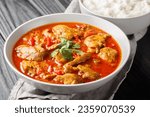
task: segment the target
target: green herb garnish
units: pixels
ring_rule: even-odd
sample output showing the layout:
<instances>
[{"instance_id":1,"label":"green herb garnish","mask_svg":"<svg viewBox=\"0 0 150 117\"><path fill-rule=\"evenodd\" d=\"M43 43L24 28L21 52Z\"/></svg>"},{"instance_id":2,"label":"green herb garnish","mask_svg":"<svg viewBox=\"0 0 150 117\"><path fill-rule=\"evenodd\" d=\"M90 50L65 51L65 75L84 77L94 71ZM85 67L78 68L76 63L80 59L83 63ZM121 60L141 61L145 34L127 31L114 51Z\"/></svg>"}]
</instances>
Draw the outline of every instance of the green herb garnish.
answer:
<instances>
[{"instance_id":1,"label":"green herb garnish","mask_svg":"<svg viewBox=\"0 0 150 117\"><path fill-rule=\"evenodd\" d=\"M51 57L54 57L58 54L59 50L60 49L56 49L51 53Z\"/></svg>"},{"instance_id":2,"label":"green herb garnish","mask_svg":"<svg viewBox=\"0 0 150 117\"><path fill-rule=\"evenodd\" d=\"M71 47L75 49L81 48L80 47L80 45L79 44L75 44Z\"/></svg>"},{"instance_id":3,"label":"green herb garnish","mask_svg":"<svg viewBox=\"0 0 150 117\"><path fill-rule=\"evenodd\" d=\"M83 55L85 53L83 51L74 49L73 51L80 55Z\"/></svg>"},{"instance_id":4,"label":"green herb garnish","mask_svg":"<svg viewBox=\"0 0 150 117\"><path fill-rule=\"evenodd\" d=\"M70 49L65 48L61 48L60 51L60 52L64 59L68 60L72 60L73 59L72 54L72 50Z\"/></svg>"},{"instance_id":5,"label":"green herb garnish","mask_svg":"<svg viewBox=\"0 0 150 117\"><path fill-rule=\"evenodd\" d=\"M73 58L73 52L78 53L76 54L82 55L84 52L80 50L76 50L80 48L80 45L78 44L73 43L73 41L68 40L64 38L60 38L61 41L57 48L58 49L56 49L51 53L51 57L55 57L59 52L63 57L64 59L68 60L72 60Z\"/></svg>"}]
</instances>

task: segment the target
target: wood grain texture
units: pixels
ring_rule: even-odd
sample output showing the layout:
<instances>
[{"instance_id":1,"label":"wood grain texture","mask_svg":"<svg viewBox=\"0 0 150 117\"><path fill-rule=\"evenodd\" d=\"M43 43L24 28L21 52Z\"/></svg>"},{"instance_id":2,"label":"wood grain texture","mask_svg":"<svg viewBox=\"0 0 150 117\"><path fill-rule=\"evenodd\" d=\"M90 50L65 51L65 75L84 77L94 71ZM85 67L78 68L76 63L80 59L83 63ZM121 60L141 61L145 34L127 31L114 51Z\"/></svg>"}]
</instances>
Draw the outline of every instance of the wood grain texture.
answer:
<instances>
[{"instance_id":1,"label":"wood grain texture","mask_svg":"<svg viewBox=\"0 0 150 117\"><path fill-rule=\"evenodd\" d=\"M17 80L18 78L16 74L11 70L4 59L3 53L3 49L4 41L0 35L0 99L7 99L10 92L10 91Z\"/></svg>"},{"instance_id":2,"label":"wood grain texture","mask_svg":"<svg viewBox=\"0 0 150 117\"><path fill-rule=\"evenodd\" d=\"M9 67L4 59L3 54L4 39L5 41L7 37L16 27L17 27L21 24L33 18L43 15L47 14L64 12L65 8L68 6L71 1L72 0L0 0L0 34L1 32L0 39L0 100L3 99L7 99L10 92L12 88L16 82L18 78L18 77Z\"/></svg>"}]
</instances>

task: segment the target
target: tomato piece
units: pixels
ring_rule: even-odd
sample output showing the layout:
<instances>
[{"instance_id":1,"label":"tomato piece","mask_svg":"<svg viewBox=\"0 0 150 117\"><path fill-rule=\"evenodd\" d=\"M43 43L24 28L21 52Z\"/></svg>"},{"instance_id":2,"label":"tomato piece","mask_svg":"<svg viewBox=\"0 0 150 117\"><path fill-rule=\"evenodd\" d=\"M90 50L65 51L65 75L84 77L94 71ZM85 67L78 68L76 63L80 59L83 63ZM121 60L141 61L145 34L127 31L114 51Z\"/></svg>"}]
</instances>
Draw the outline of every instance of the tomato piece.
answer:
<instances>
[{"instance_id":1,"label":"tomato piece","mask_svg":"<svg viewBox=\"0 0 150 117\"><path fill-rule=\"evenodd\" d=\"M52 66L49 66L48 68L48 72L51 73L53 72L53 70Z\"/></svg>"},{"instance_id":2,"label":"tomato piece","mask_svg":"<svg viewBox=\"0 0 150 117\"><path fill-rule=\"evenodd\" d=\"M78 35L74 35L74 39L75 37L74 42L77 43L81 43L81 40L80 40Z\"/></svg>"},{"instance_id":3,"label":"tomato piece","mask_svg":"<svg viewBox=\"0 0 150 117\"><path fill-rule=\"evenodd\" d=\"M53 43L51 40L51 38L47 37L46 38L46 44L48 47L52 45Z\"/></svg>"},{"instance_id":4,"label":"tomato piece","mask_svg":"<svg viewBox=\"0 0 150 117\"><path fill-rule=\"evenodd\" d=\"M38 69L37 71L37 75L39 75L44 71L42 69Z\"/></svg>"},{"instance_id":5,"label":"tomato piece","mask_svg":"<svg viewBox=\"0 0 150 117\"><path fill-rule=\"evenodd\" d=\"M97 54L92 54L92 58L99 58Z\"/></svg>"},{"instance_id":6,"label":"tomato piece","mask_svg":"<svg viewBox=\"0 0 150 117\"><path fill-rule=\"evenodd\" d=\"M34 46L35 45L35 41L34 37L31 37L28 42L29 45Z\"/></svg>"},{"instance_id":7,"label":"tomato piece","mask_svg":"<svg viewBox=\"0 0 150 117\"><path fill-rule=\"evenodd\" d=\"M84 44L82 44L81 49L83 52L87 52L87 46Z\"/></svg>"},{"instance_id":8,"label":"tomato piece","mask_svg":"<svg viewBox=\"0 0 150 117\"><path fill-rule=\"evenodd\" d=\"M54 72L59 75L63 75L63 72L60 70L55 70Z\"/></svg>"},{"instance_id":9,"label":"tomato piece","mask_svg":"<svg viewBox=\"0 0 150 117\"><path fill-rule=\"evenodd\" d=\"M73 53L73 58L77 58L78 57L77 53Z\"/></svg>"},{"instance_id":10,"label":"tomato piece","mask_svg":"<svg viewBox=\"0 0 150 117\"><path fill-rule=\"evenodd\" d=\"M96 30L92 29L87 31L84 33L84 36L85 38L89 36L94 35L98 33Z\"/></svg>"}]
</instances>

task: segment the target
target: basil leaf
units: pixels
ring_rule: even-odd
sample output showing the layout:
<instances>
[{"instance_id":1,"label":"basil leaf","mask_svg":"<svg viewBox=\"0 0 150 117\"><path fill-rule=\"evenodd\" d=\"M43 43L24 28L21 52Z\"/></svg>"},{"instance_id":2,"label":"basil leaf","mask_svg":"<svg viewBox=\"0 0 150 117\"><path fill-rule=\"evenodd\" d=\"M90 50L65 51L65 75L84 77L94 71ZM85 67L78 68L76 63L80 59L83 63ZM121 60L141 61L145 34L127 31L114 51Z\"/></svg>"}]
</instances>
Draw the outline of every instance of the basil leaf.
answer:
<instances>
[{"instance_id":1,"label":"basil leaf","mask_svg":"<svg viewBox=\"0 0 150 117\"><path fill-rule=\"evenodd\" d=\"M67 45L65 45L60 48L62 49L68 49Z\"/></svg>"},{"instance_id":2,"label":"basil leaf","mask_svg":"<svg viewBox=\"0 0 150 117\"><path fill-rule=\"evenodd\" d=\"M60 49L58 49L54 50L51 54L51 57L54 57L58 54L59 50Z\"/></svg>"},{"instance_id":3,"label":"basil leaf","mask_svg":"<svg viewBox=\"0 0 150 117\"><path fill-rule=\"evenodd\" d=\"M76 44L72 42L74 41L70 41L65 38L60 38L61 42L58 46L58 49L54 50L51 54L51 57L55 57L58 53L59 51L60 53L63 57L64 59L68 60L72 60L73 58L73 57L72 53L75 52L80 55L84 54L84 52L80 50L75 50L81 47L80 46L80 45L76 43Z\"/></svg>"},{"instance_id":4,"label":"basil leaf","mask_svg":"<svg viewBox=\"0 0 150 117\"><path fill-rule=\"evenodd\" d=\"M73 45L72 48L76 49L80 48L80 45L76 43L76 44Z\"/></svg>"},{"instance_id":5,"label":"basil leaf","mask_svg":"<svg viewBox=\"0 0 150 117\"><path fill-rule=\"evenodd\" d=\"M83 55L85 53L83 51L74 49L73 52L75 52L80 55Z\"/></svg>"},{"instance_id":6,"label":"basil leaf","mask_svg":"<svg viewBox=\"0 0 150 117\"><path fill-rule=\"evenodd\" d=\"M67 44L68 40L64 38L60 38L61 42L58 46L58 48L60 48L65 45Z\"/></svg>"},{"instance_id":7,"label":"basil leaf","mask_svg":"<svg viewBox=\"0 0 150 117\"><path fill-rule=\"evenodd\" d=\"M71 41L67 41L66 46L66 48L68 48L72 46L73 44L73 42Z\"/></svg>"},{"instance_id":8,"label":"basil leaf","mask_svg":"<svg viewBox=\"0 0 150 117\"><path fill-rule=\"evenodd\" d=\"M58 48L60 48L65 44L60 43L59 45L58 43Z\"/></svg>"},{"instance_id":9,"label":"basil leaf","mask_svg":"<svg viewBox=\"0 0 150 117\"><path fill-rule=\"evenodd\" d=\"M72 60L73 59L72 54L72 50L70 49L62 48L61 47L60 52L62 55L64 59L68 60Z\"/></svg>"},{"instance_id":10,"label":"basil leaf","mask_svg":"<svg viewBox=\"0 0 150 117\"><path fill-rule=\"evenodd\" d=\"M67 39L62 37L59 39L61 40L61 44L66 44L67 43Z\"/></svg>"}]
</instances>

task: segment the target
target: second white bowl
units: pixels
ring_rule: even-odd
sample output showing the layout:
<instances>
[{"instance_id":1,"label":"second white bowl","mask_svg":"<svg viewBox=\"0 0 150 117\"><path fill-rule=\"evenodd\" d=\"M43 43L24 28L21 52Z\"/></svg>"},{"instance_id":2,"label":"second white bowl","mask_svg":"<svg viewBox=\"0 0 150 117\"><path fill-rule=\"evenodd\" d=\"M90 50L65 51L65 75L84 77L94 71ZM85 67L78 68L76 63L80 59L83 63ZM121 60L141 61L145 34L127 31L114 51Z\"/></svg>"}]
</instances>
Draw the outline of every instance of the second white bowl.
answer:
<instances>
[{"instance_id":1,"label":"second white bowl","mask_svg":"<svg viewBox=\"0 0 150 117\"><path fill-rule=\"evenodd\" d=\"M115 18L107 17L99 15L96 14L87 8L83 5L83 0L79 0L80 7L81 13L86 14L93 15L99 17L100 17L109 21L115 24L123 30L127 35L137 33L147 28L150 24L150 12L141 16L130 18Z\"/></svg>"}]
</instances>

